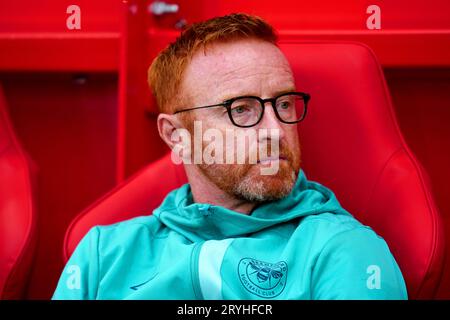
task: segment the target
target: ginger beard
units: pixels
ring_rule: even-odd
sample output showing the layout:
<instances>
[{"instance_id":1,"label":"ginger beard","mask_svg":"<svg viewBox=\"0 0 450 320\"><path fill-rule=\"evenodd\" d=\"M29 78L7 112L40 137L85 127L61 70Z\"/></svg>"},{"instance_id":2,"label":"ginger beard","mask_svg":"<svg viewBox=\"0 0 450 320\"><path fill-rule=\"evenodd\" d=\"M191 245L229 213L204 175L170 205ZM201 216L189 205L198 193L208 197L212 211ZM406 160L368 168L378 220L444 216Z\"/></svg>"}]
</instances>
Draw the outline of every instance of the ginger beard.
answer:
<instances>
[{"instance_id":1,"label":"ginger beard","mask_svg":"<svg viewBox=\"0 0 450 320\"><path fill-rule=\"evenodd\" d=\"M199 164L198 166L201 172L212 182L222 190L234 198L250 202L262 202L278 200L287 196L292 190L295 184L300 167L300 147L294 150L290 150L284 141L280 141L279 150L279 164L278 171L272 175L261 175L261 167L270 165L259 163L259 159L258 150L251 150L256 153L255 159L258 159L258 163L254 164L249 163L250 156L248 151L245 164ZM267 150L267 154L271 156L270 143L268 143Z\"/></svg>"}]
</instances>

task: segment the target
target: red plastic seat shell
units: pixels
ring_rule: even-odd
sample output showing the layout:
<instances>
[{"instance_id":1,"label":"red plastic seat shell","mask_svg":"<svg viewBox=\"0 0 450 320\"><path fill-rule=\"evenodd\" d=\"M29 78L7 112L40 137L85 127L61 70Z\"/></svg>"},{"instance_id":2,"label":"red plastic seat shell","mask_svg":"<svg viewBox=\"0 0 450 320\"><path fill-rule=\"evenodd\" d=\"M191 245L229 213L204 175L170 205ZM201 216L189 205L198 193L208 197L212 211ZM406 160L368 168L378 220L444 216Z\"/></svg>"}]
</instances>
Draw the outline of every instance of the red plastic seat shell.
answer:
<instances>
[{"instance_id":1,"label":"red plastic seat shell","mask_svg":"<svg viewBox=\"0 0 450 320\"><path fill-rule=\"evenodd\" d=\"M2 87L0 85L0 299L20 299L25 297L27 282L32 266L37 237L36 228L37 218L34 193L36 168L34 164L22 148L16 137L8 115L6 102Z\"/></svg>"}]
</instances>

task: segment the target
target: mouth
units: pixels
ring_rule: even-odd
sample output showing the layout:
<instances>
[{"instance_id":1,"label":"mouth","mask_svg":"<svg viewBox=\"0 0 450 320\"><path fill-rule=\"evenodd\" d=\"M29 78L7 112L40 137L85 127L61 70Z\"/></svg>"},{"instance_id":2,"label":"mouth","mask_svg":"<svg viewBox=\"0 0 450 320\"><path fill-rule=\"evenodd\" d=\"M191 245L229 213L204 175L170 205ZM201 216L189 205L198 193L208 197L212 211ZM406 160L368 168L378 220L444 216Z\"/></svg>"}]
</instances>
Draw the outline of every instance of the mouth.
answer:
<instances>
[{"instance_id":1,"label":"mouth","mask_svg":"<svg viewBox=\"0 0 450 320\"><path fill-rule=\"evenodd\" d=\"M273 162L280 161L287 161L287 157L281 155L278 157L269 157L262 159L258 160L257 164L269 164Z\"/></svg>"}]
</instances>

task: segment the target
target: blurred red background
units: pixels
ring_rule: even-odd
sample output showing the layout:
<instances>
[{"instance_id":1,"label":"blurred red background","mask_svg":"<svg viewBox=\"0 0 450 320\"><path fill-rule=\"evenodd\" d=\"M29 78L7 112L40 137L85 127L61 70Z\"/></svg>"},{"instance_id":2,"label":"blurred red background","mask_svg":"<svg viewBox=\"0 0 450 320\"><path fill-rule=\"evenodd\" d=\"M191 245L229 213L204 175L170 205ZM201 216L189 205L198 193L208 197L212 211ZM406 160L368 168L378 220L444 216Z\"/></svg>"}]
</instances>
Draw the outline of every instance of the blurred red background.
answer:
<instances>
[{"instance_id":1,"label":"blurred red background","mask_svg":"<svg viewBox=\"0 0 450 320\"><path fill-rule=\"evenodd\" d=\"M401 129L409 145L430 175L435 197L445 223L448 240L450 233L450 185L450 47L450 4L447 0L389 1L355 1L347 2L327 0L313 1L281 0L276 2L263 0L232 1L222 0L172 0L167 2L178 5L178 11L157 16L148 7L155 1L121 0L40 0L0 1L0 84L4 89L8 110L15 130L23 146L39 168L37 195L39 240L34 265L25 297L45 299L51 296L63 266L62 245L65 230L75 215L100 196L146 164L160 157L166 150L155 129L156 107L146 86L146 70L157 53L179 34L181 25L233 12L244 12L261 16L278 30L281 38L355 40L365 43L373 49L382 64L392 97ZM367 7L373 3L381 7L381 30L367 30ZM69 30L66 25L67 6L77 4L81 10L81 30ZM450 299L450 293L440 292L441 297Z\"/></svg>"}]
</instances>

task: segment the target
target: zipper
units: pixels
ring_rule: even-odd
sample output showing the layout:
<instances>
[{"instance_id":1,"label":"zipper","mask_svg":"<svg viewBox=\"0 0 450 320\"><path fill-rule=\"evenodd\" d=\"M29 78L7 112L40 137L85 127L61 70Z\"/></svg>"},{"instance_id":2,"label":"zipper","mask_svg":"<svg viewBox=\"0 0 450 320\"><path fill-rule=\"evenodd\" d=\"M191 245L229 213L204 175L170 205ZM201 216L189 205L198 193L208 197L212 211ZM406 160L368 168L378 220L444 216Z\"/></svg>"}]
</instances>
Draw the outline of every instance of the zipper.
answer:
<instances>
[{"instance_id":1,"label":"zipper","mask_svg":"<svg viewBox=\"0 0 450 320\"><path fill-rule=\"evenodd\" d=\"M199 273L199 268L198 264L199 260L199 256L201 247L204 243L204 241L196 244L195 245L192 251L191 256L190 266L191 268L191 277L194 294L197 300L204 300L203 294L202 294L200 286Z\"/></svg>"}]
</instances>

